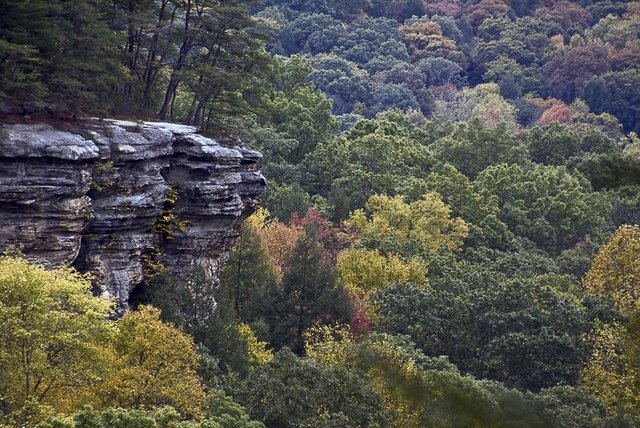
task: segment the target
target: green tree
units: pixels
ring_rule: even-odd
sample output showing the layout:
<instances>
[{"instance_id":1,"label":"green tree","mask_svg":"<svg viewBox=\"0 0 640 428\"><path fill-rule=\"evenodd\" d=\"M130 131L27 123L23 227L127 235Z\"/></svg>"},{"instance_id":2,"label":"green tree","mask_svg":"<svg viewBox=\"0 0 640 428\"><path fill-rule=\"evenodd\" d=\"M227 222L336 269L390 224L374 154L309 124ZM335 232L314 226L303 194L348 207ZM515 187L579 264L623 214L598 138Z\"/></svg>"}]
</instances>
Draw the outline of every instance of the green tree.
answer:
<instances>
[{"instance_id":1,"label":"green tree","mask_svg":"<svg viewBox=\"0 0 640 428\"><path fill-rule=\"evenodd\" d=\"M312 202L309 194L304 191L299 184L287 185L280 185L270 180L267 184L267 188L261 199L262 206L269 211L272 216L282 222L289 222L294 213L304 216L311 207Z\"/></svg>"},{"instance_id":2,"label":"green tree","mask_svg":"<svg viewBox=\"0 0 640 428\"><path fill-rule=\"evenodd\" d=\"M46 90L40 79L42 71L38 55L48 47L44 44L46 40L39 33L46 33L53 30L51 23L47 18L47 12L48 6L46 2L40 2L33 4L9 0L3 0L0 4L4 12L0 18L0 54L2 58L0 65L0 94L3 98L13 93L32 91L34 95L42 96ZM28 33L31 25L38 31L34 37Z\"/></svg>"},{"instance_id":3,"label":"green tree","mask_svg":"<svg viewBox=\"0 0 640 428\"><path fill-rule=\"evenodd\" d=\"M441 195L442 199L451 209L452 215L461 217L469 227L469 236L465 241L466 249L481 246L504 249L512 247L512 242L515 237L508 229L507 225L498 219L500 211L497 198L491 195L483 195L478 192L469 178L461 173L452 164L447 163L437 168L427 177L427 189L437 192Z\"/></svg>"},{"instance_id":4,"label":"green tree","mask_svg":"<svg viewBox=\"0 0 640 428\"><path fill-rule=\"evenodd\" d=\"M305 159L306 184L310 193L317 193L326 197L333 210L333 218L344 219L354 210L363 207L370 196L377 193L390 195L414 193L417 198L423 193L424 181L432 162L428 149L420 143L418 133L409 126L396 122L396 118L388 118L392 120L363 120L355 124L353 128L342 137L321 145Z\"/></svg>"},{"instance_id":5,"label":"green tree","mask_svg":"<svg viewBox=\"0 0 640 428\"><path fill-rule=\"evenodd\" d=\"M360 16L349 25L348 30L343 36L335 50L341 57L355 63L369 71L369 64L377 58L380 59L385 58L388 65L395 61L408 59L408 53L404 45L400 40L400 35L398 31L399 23L390 19L381 17L375 18L368 16Z\"/></svg>"},{"instance_id":6,"label":"green tree","mask_svg":"<svg viewBox=\"0 0 640 428\"><path fill-rule=\"evenodd\" d=\"M380 0L371 0L371 12L373 16L385 16L399 21L403 21L414 16L422 16L424 13L424 6L423 2L415 0L394 0L389 2L385 2Z\"/></svg>"},{"instance_id":7,"label":"green tree","mask_svg":"<svg viewBox=\"0 0 640 428\"><path fill-rule=\"evenodd\" d=\"M565 164L569 158L575 155L579 147L580 141L579 136L570 127L566 127L558 124L554 124L544 127L536 127L531 130L528 137L529 148L533 162L542 163L548 165L558 165Z\"/></svg>"},{"instance_id":8,"label":"green tree","mask_svg":"<svg viewBox=\"0 0 640 428\"><path fill-rule=\"evenodd\" d=\"M464 81L463 70L459 65L452 61L444 58L434 57L429 57L418 61L417 66L421 72L425 74L426 78L425 84L429 85L438 86L453 84L459 87Z\"/></svg>"},{"instance_id":9,"label":"green tree","mask_svg":"<svg viewBox=\"0 0 640 428\"><path fill-rule=\"evenodd\" d=\"M638 89L640 80L640 75L636 68L622 71L606 73L592 78L584 85L583 97L593 112L598 113L607 112L614 115L619 118L627 132L633 131L640 134L640 113L639 106L640 93Z\"/></svg>"},{"instance_id":10,"label":"green tree","mask_svg":"<svg viewBox=\"0 0 640 428\"><path fill-rule=\"evenodd\" d=\"M406 111L410 109L416 110L420 109L420 105L409 87L403 83L388 83L373 88L370 110L371 114L374 114L382 112L386 110L397 108Z\"/></svg>"},{"instance_id":11,"label":"green tree","mask_svg":"<svg viewBox=\"0 0 640 428\"><path fill-rule=\"evenodd\" d=\"M445 283L438 281L427 289L420 290L412 285L389 287L379 293L375 304L378 308L380 330L388 333L409 335L426 355L435 356L446 355L462 370L478 377L500 381L511 387L535 391L556 385L574 385L578 382L585 352L581 339L589 327L587 314L571 295L566 295L539 280L533 281L507 281L503 279L496 287L481 283L477 280L467 283L459 280Z\"/></svg>"},{"instance_id":12,"label":"green tree","mask_svg":"<svg viewBox=\"0 0 640 428\"><path fill-rule=\"evenodd\" d=\"M249 409L251 417L262 421L268 426L288 427L377 426L385 426L387 422L383 411L381 399L366 378L341 367L334 367L318 362L297 357L287 348L277 353L272 361L251 373L241 394L241 402Z\"/></svg>"},{"instance_id":13,"label":"green tree","mask_svg":"<svg viewBox=\"0 0 640 428\"><path fill-rule=\"evenodd\" d=\"M343 288L337 283L334 270L323 258L320 246L311 238L305 236L297 242L291 258L287 262L281 284L275 297L272 337L272 345L277 348L287 346L297 353L302 353L304 349L304 339L303 335L306 330L317 323L338 322L348 322L350 317L350 306Z\"/></svg>"},{"instance_id":14,"label":"green tree","mask_svg":"<svg viewBox=\"0 0 640 428\"><path fill-rule=\"evenodd\" d=\"M517 235L529 239L553 255L575 245L594 230L603 225L609 208L609 203L603 195L593 192L588 181L580 173L571 173L564 167L556 167L540 165L529 166L512 164L508 165L503 164L490 167L479 176L476 182L477 189L484 195L494 195L498 196L501 212L499 218Z\"/></svg>"},{"instance_id":15,"label":"green tree","mask_svg":"<svg viewBox=\"0 0 640 428\"><path fill-rule=\"evenodd\" d=\"M445 137L437 140L433 146L434 157L443 164L450 163L459 171L468 177L473 179L489 166L501 163L524 163L526 156L525 148L514 139L512 134L505 126L489 127L483 125L477 121L473 121L456 125L451 133Z\"/></svg>"},{"instance_id":16,"label":"green tree","mask_svg":"<svg viewBox=\"0 0 640 428\"><path fill-rule=\"evenodd\" d=\"M366 102L370 86L369 75L364 71L359 69L357 64L339 57L334 54L325 54L314 57L313 63L314 71L310 74L309 79L333 101L332 112L335 114L351 113L357 102Z\"/></svg>"},{"instance_id":17,"label":"green tree","mask_svg":"<svg viewBox=\"0 0 640 428\"><path fill-rule=\"evenodd\" d=\"M266 291L276 280L273 270L255 225L250 221L245 221L241 227L240 235L231 253L228 261L222 270L220 277L220 289L218 294L221 304L230 306L241 319L250 322L254 320L257 305L261 305L262 296Z\"/></svg>"},{"instance_id":18,"label":"green tree","mask_svg":"<svg viewBox=\"0 0 640 428\"><path fill-rule=\"evenodd\" d=\"M319 144L325 143L333 139L338 130L338 122L331 112L332 104L325 94L315 88L308 80L308 76L313 70L308 60L296 54L288 59L275 59L273 75L270 81L270 94L263 97L264 110L236 122L244 140L257 147L264 155L261 168L265 176L269 177L272 188L276 189L282 186L291 186L300 187L301 173L299 165L303 158ZM277 216L285 221L289 219Z\"/></svg>"},{"instance_id":19,"label":"green tree","mask_svg":"<svg viewBox=\"0 0 640 428\"><path fill-rule=\"evenodd\" d=\"M137 410L120 408L97 411L87 406L68 417L60 417L50 418L36 426L40 428L121 428L144 427L182 427L186 426L196 428L263 428L264 425L256 421L250 421L244 408L222 394L217 394L211 403L210 414L204 421L197 421L188 420L172 407L164 407L152 410Z\"/></svg>"},{"instance_id":20,"label":"green tree","mask_svg":"<svg viewBox=\"0 0 640 428\"><path fill-rule=\"evenodd\" d=\"M101 108L108 103L108 97L119 79L125 78L117 63L115 34L108 26L108 2L102 0L80 1L39 1L27 3L11 0L3 0L0 6L5 12L0 19L0 94L15 96L19 100L38 100L52 103L54 111L69 113Z\"/></svg>"},{"instance_id":21,"label":"green tree","mask_svg":"<svg viewBox=\"0 0 640 428\"><path fill-rule=\"evenodd\" d=\"M275 83L278 90L270 102L269 115L266 122L286 138L293 139L297 142L297 146L286 160L290 163L296 164L303 160L305 155L314 149L316 145L330 140L337 132L337 122L331 114L331 103L326 95L307 82L307 76L313 71L308 63L299 56L295 56L289 59L276 63L277 67L276 72L278 77Z\"/></svg>"},{"instance_id":22,"label":"green tree","mask_svg":"<svg viewBox=\"0 0 640 428\"><path fill-rule=\"evenodd\" d=\"M344 24L338 20L328 15L315 13L311 14L302 14L290 23L287 30L292 33L295 42L288 53L298 53L302 52L306 53L317 54L330 51L337 44L340 37L344 30Z\"/></svg>"}]
</instances>

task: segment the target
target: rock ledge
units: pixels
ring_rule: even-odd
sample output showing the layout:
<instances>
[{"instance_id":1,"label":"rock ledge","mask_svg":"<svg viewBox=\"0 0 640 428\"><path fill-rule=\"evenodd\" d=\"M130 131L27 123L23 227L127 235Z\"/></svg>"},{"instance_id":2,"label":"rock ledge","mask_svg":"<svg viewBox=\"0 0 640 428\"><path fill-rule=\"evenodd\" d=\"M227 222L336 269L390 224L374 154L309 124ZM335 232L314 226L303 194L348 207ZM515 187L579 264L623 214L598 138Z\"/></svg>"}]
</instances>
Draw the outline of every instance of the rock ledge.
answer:
<instances>
[{"instance_id":1,"label":"rock ledge","mask_svg":"<svg viewBox=\"0 0 640 428\"><path fill-rule=\"evenodd\" d=\"M57 130L45 124L17 124L0 126L0 250L19 246L27 257L46 266L74 266L95 276L96 292L106 295L115 301L120 312L127 308L129 296L135 287L144 282L152 264L160 264L179 277L188 275L194 265L201 265L214 281L237 237L241 221L255 210L258 196L264 191L265 181L256 166L262 155L238 141L224 144L198 134L196 128L177 124L145 122L112 121L86 123L76 133Z\"/></svg>"}]
</instances>

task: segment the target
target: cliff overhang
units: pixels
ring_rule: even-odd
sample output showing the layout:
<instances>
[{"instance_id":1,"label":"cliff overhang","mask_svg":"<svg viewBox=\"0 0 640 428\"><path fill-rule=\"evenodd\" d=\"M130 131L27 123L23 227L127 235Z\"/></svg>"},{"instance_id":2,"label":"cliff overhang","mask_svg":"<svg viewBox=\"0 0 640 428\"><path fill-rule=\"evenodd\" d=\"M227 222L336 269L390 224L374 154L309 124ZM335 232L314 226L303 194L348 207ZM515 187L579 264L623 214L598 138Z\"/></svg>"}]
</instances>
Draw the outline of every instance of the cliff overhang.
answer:
<instances>
[{"instance_id":1,"label":"cliff overhang","mask_svg":"<svg viewBox=\"0 0 640 428\"><path fill-rule=\"evenodd\" d=\"M215 281L239 232L240 223L256 209L259 195L264 191L265 181L257 166L261 155L238 140L221 141L203 136L194 127L165 123L106 120L84 122L71 131L58 130L47 124L9 124L0 127L0 251L17 247L30 259L48 266L71 266L93 274L96 292L114 300L120 312L127 309L130 293L160 266L176 277L186 277L197 264Z\"/></svg>"}]
</instances>

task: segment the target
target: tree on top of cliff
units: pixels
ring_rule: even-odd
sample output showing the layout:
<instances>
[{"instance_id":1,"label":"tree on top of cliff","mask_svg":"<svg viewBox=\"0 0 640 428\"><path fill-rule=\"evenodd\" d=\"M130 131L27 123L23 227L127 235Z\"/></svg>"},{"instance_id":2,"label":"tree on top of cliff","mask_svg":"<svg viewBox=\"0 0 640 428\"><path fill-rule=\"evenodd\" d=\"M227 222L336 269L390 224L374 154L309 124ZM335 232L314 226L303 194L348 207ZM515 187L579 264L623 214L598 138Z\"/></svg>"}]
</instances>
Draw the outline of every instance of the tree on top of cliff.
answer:
<instances>
[{"instance_id":1,"label":"tree on top of cliff","mask_svg":"<svg viewBox=\"0 0 640 428\"><path fill-rule=\"evenodd\" d=\"M248 11L254 0L215 1L211 0L193 0L185 2L159 1L57 0L51 1L38 0L26 2L15 0L0 0L0 98L11 99L12 104L36 101L44 103L36 108L42 112L139 115L145 117L156 115L161 119L170 119L204 127L221 126L227 116L259 110L268 85L265 76L269 71L270 58L265 50L266 38ZM31 108L24 108L23 114L30 113Z\"/></svg>"},{"instance_id":2,"label":"tree on top of cliff","mask_svg":"<svg viewBox=\"0 0 640 428\"><path fill-rule=\"evenodd\" d=\"M104 0L81 1L77 0L65 1L60 0L50 1L39 0L26 2L13 0L0 0L0 8L3 12L0 16L0 99L10 97L25 101L47 101L56 104L54 108L64 111L100 110L110 103L109 97L116 84L126 78L118 62L116 34L107 25L108 2Z\"/></svg>"}]
</instances>

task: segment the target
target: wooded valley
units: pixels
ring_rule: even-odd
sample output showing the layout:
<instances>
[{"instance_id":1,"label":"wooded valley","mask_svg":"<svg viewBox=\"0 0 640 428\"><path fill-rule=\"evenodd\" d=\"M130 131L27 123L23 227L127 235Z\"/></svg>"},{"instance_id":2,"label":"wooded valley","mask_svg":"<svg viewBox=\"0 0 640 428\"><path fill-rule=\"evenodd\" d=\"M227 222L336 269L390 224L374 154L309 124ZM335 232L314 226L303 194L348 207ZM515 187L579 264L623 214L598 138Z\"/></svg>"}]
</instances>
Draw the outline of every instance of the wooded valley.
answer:
<instances>
[{"instance_id":1,"label":"wooded valley","mask_svg":"<svg viewBox=\"0 0 640 428\"><path fill-rule=\"evenodd\" d=\"M46 270L15 251L0 256L0 425L53 427L631 427L640 426L640 136L640 2L607 0L227 0L0 0L0 122L46 121L62 128L88 117L150 119L196 125L207 135L240 138L264 155L260 168L268 183L259 209L242 224L239 237L216 284L198 267L184 283L161 266L129 300L132 309L120 319L110 319L110 303L92 294L91 277L66 268Z\"/></svg>"}]
</instances>

